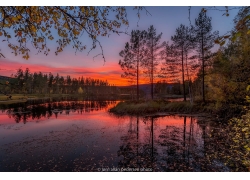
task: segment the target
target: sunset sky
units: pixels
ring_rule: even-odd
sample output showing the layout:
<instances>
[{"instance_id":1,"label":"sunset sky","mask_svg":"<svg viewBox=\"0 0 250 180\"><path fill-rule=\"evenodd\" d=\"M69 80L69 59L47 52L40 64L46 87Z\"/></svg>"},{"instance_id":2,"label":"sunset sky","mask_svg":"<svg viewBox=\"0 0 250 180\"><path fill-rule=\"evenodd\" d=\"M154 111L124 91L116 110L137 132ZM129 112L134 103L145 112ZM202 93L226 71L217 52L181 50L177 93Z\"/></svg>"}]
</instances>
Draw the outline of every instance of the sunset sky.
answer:
<instances>
[{"instance_id":1,"label":"sunset sky","mask_svg":"<svg viewBox=\"0 0 250 180\"><path fill-rule=\"evenodd\" d=\"M117 35L115 34L110 35L112 36L100 38L99 39L103 47L106 62L104 63L103 59L99 57L93 60L93 57L102 51L99 47L94 51L87 55L89 49L82 52L75 52L69 45L63 52L56 56L52 50L48 56L41 54L36 55L36 50L31 48L30 59L26 60L19 56L14 56L7 47L7 43L1 43L0 48L5 57L0 59L0 75L9 76L15 73L18 68L29 68L31 72L36 72L40 71L44 73L52 72L54 74L58 73L63 76L69 75L72 77L79 77L79 76L103 79L103 80L107 79L111 84L120 85L126 85L128 84L126 79L121 79L122 70L118 64L120 58L119 53L124 47L126 42L129 41L129 36L124 34ZM170 41L171 36L175 34L175 30L181 23L189 26L188 14L189 16L188 6L183 7L165 6L149 6L145 8L152 14L147 16L144 10L141 13L141 17L139 20L136 14L137 12L133 11L133 7L127 7L129 26L127 32L138 29L141 30L147 30L150 25L154 25L158 34L162 32L163 33L161 41ZM233 28L233 19L237 13L237 10L232 10L229 17L222 16L223 12L219 11L211 10L206 13L212 18L213 31L218 30L220 35L222 35ZM194 20L202 8L197 6L191 8L191 23L194 24ZM52 49L56 45L53 41L52 43L47 45ZM89 39L82 38L82 42L90 42ZM225 7L217 7L222 9ZM138 27L136 26L138 21Z\"/></svg>"}]
</instances>

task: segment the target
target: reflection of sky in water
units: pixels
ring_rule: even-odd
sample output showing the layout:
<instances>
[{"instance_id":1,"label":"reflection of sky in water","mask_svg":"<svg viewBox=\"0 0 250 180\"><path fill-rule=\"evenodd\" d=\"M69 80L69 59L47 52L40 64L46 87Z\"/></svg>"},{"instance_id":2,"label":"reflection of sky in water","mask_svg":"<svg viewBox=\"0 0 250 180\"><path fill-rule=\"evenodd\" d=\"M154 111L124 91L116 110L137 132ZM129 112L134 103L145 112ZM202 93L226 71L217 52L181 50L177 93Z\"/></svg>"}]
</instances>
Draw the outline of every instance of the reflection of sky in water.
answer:
<instances>
[{"instance_id":1,"label":"reflection of sky in water","mask_svg":"<svg viewBox=\"0 0 250 180\"><path fill-rule=\"evenodd\" d=\"M150 167L157 171L171 170L170 166L174 166L173 164L177 157L184 158L182 161L186 163L187 159L191 161L195 153L202 157L203 146L202 129L197 123L197 118L173 116L157 117L152 118L132 117L127 116L117 117L108 113L104 107L102 110L79 113L78 109L68 114L64 111L60 114L56 118L54 114L49 118L43 116L39 119L28 119L26 123L21 122L17 123L4 112L0 112L0 156L3 166L0 165L0 171L97 171L97 168L106 167ZM200 168L187 169L183 170L196 171ZM167 161L172 158L171 163ZM193 166L191 162L189 166Z\"/></svg>"}]
</instances>

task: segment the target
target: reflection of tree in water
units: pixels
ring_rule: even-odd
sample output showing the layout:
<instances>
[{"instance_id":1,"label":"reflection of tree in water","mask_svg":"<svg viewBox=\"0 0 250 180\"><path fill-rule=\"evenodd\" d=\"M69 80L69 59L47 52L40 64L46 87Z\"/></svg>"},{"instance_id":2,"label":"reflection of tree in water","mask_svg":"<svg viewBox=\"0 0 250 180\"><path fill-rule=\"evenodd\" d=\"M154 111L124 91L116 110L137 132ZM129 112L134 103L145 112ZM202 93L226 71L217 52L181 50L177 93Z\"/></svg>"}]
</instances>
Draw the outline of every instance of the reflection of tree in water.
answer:
<instances>
[{"instance_id":1,"label":"reflection of tree in water","mask_svg":"<svg viewBox=\"0 0 250 180\"><path fill-rule=\"evenodd\" d=\"M190 122L188 126L187 122L187 118L185 115L183 118L183 127L177 127L167 126L166 129L162 130L162 133L159 138L162 139L161 145L166 147L164 159L167 163L163 166L166 171L215 171L212 167L216 166L209 161L206 156L205 131L206 123L201 126L197 125L192 117L190 117Z\"/></svg>"},{"instance_id":2,"label":"reflection of tree in water","mask_svg":"<svg viewBox=\"0 0 250 180\"><path fill-rule=\"evenodd\" d=\"M136 119L132 117L130 117L130 119L127 133L126 135L121 137L121 139L123 143L118 151L118 156L121 156L122 158L118 163L119 168L150 168L155 169L155 164L156 160L157 150L154 146L154 119L153 117L145 118L143 119L143 123L147 125L146 131L147 135L143 137L139 137L140 133L139 131L141 126L140 125L139 117L137 115ZM142 142L142 139L146 140L144 141L146 142Z\"/></svg>"},{"instance_id":3,"label":"reflection of tree in water","mask_svg":"<svg viewBox=\"0 0 250 180\"><path fill-rule=\"evenodd\" d=\"M191 117L190 124L190 129L189 134L188 132L189 137L187 137L186 126L186 115L184 118L183 129L182 127L170 126L166 126L166 129L162 129L160 134L159 137L159 144L164 147L164 151L163 159L165 160L166 164L162 164L163 169L166 171L189 171L192 169L188 166L190 165L190 159L194 158L190 155L190 150L191 152L194 148L197 148L197 143L194 137L193 136L193 122Z\"/></svg>"},{"instance_id":4,"label":"reflection of tree in water","mask_svg":"<svg viewBox=\"0 0 250 180\"><path fill-rule=\"evenodd\" d=\"M162 171L195 171L204 170L198 165L203 157L203 149L202 138L201 134L202 132L196 123L196 129L194 126L194 119L191 117L189 127L187 124L187 117L183 117L183 127L179 126L172 125L158 131L157 126L157 117L145 117L141 122L137 116L137 119L130 118L130 122L128 128L128 133L120 139L124 142L123 143L118 152L118 156L123 156L119 163L119 167L142 168L152 168L153 171L161 170ZM144 134L141 132L139 132L139 127L143 126L138 122L144 123L146 126ZM140 133L144 137L138 137Z\"/></svg>"},{"instance_id":5,"label":"reflection of tree in water","mask_svg":"<svg viewBox=\"0 0 250 180\"><path fill-rule=\"evenodd\" d=\"M7 114L9 118L13 118L17 123L22 122L26 123L29 119L35 120L43 118L49 118L53 116L54 114L56 118L57 118L59 114L63 114L64 113L69 116L70 112L75 113L81 114L83 113L97 111L104 109L111 105L113 105L117 102L113 101L64 101L62 102L48 102L40 104L32 104L23 106L19 106L18 104L2 111L7 113L5 114Z\"/></svg>"},{"instance_id":6,"label":"reflection of tree in water","mask_svg":"<svg viewBox=\"0 0 250 180\"><path fill-rule=\"evenodd\" d=\"M132 117L130 117L129 122L128 130L126 135L121 137L121 139L124 143L120 148L118 151L118 156L122 156L124 157L118 164L119 167L129 167L133 168L137 167L138 162L137 161L138 143L138 129L139 129L138 125L139 121L138 116L137 118L136 125L135 124L135 119ZM137 149L137 153L136 151ZM136 126L138 127L135 127Z\"/></svg>"},{"instance_id":7,"label":"reflection of tree in water","mask_svg":"<svg viewBox=\"0 0 250 180\"><path fill-rule=\"evenodd\" d=\"M190 119L190 124L187 123L187 119L186 115L183 119L183 127L170 126L166 126L166 129L162 129L159 138L159 144L163 147L163 151L162 158L163 162L161 165L164 171L227 171L228 169L217 160L209 158L207 151L208 141L206 133L206 129L207 125L206 123L200 125L196 124L191 116Z\"/></svg>"}]
</instances>

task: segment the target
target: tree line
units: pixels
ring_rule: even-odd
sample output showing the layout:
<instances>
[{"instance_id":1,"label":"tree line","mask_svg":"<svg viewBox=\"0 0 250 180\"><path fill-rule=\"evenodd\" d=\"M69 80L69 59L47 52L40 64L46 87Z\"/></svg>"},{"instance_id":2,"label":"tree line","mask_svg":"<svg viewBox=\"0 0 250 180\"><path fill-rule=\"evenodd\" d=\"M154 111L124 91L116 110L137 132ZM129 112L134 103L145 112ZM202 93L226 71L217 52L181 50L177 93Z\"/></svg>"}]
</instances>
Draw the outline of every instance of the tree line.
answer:
<instances>
[{"instance_id":1,"label":"tree line","mask_svg":"<svg viewBox=\"0 0 250 180\"><path fill-rule=\"evenodd\" d=\"M58 74L54 75L52 73L46 74L41 72L37 72L31 73L29 68L24 69L19 68L13 78L6 82L3 87L5 92L12 93L38 94L73 94L94 95L109 94L113 94L117 93L117 87L110 83L106 80L95 79L88 77L83 78L83 76L76 78L72 78L69 74L65 77Z\"/></svg>"}]
</instances>

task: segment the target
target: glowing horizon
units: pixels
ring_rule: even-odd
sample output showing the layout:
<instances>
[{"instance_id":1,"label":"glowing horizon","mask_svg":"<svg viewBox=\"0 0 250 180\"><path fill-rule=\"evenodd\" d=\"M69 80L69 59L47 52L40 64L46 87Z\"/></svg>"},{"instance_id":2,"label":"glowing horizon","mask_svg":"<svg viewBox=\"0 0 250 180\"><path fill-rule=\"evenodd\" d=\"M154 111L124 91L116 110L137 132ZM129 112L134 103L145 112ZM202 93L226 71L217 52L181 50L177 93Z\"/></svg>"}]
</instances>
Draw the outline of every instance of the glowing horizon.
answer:
<instances>
[{"instance_id":1,"label":"glowing horizon","mask_svg":"<svg viewBox=\"0 0 250 180\"><path fill-rule=\"evenodd\" d=\"M29 69L31 73L37 73L42 72L43 74L47 74L52 73L55 77L57 73L65 78L69 75L72 78L76 78L80 77L87 78L97 79L106 81L107 80L109 84L113 84L117 86L124 86L133 85L137 82L134 81L134 83L128 83L129 79L125 78L122 78L121 75L123 72L119 65L114 63L109 63L109 65L101 67L94 68L78 67L73 67L73 66L69 68L65 67L55 67L44 65L35 64L31 64L15 62L7 61L9 60L0 59L1 62L0 75L10 77L16 74L17 70L17 69L21 68L24 72L27 67ZM142 76L141 76L139 80L139 84L147 84L149 83L148 79ZM155 84L158 80L162 80L164 79L155 78ZM117 70L112 70L114 69L119 69Z\"/></svg>"}]
</instances>

